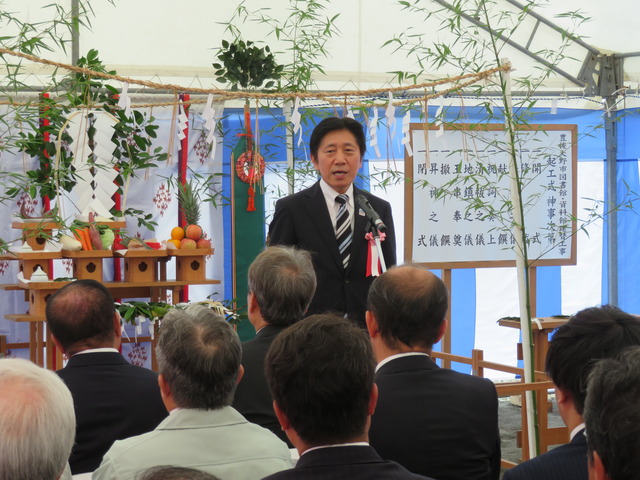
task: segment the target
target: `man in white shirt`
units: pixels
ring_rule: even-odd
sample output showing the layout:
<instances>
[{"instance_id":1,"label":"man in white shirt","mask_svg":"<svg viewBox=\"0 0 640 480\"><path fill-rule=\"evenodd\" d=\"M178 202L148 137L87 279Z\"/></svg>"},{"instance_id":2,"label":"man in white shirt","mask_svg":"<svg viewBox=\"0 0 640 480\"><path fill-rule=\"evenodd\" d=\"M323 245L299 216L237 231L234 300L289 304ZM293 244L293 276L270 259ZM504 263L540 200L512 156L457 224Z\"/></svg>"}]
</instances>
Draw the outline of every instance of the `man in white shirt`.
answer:
<instances>
[{"instance_id":1,"label":"man in white shirt","mask_svg":"<svg viewBox=\"0 0 640 480\"><path fill-rule=\"evenodd\" d=\"M626 347L640 345L640 319L611 306L604 306L584 309L577 313L565 324L556 330L550 343L546 361L546 372L554 383L559 412L570 433L570 443L559 446L537 457L522 463L505 473L504 480L530 480L542 478L550 480L585 480L589 479L587 464L587 445L583 415L587 390L587 378L596 360L613 357Z\"/></svg>"},{"instance_id":2,"label":"man in white shirt","mask_svg":"<svg viewBox=\"0 0 640 480\"><path fill-rule=\"evenodd\" d=\"M93 480L135 480L142 471L156 465L170 465L193 468L205 471L223 479L244 480L258 480L269 474L288 468L292 465L288 446L266 429L250 423L231 406L236 385L242 376L240 340L233 328L219 315L202 305L191 305L186 310L172 309L162 320L156 352L159 368L159 382L162 398L170 414L155 430L142 435L116 442L106 454L100 466L92 476Z\"/></svg>"},{"instance_id":3,"label":"man in white shirt","mask_svg":"<svg viewBox=\"0 0 640 480\"><path fill-rule=\"evenodd\" d=\"M270 245L286 245L298 247L311 252L317 279L317 289L308 310L309 315L329 311L345 314L357 325L364 328L367 292L373 280L371 263L378 264L369 258L369 240L365 237L370 230L370 222L356 199L361 197L365 199L380 217L386 228L385 239L381 242L386 267L396 264L396 249L394 228L391 207L388 202L354 186L354 181L361 166L366 149L364 129L360 123L350 118L329 117L324 119L314 128L309 143L311 159L321 178L313 186L277 201L269 232Z\"/></svg>"},{"instance_id":4,"label":"man in white shirt","mask_svg":"<svg viewBox=\"0 0 640 480\"><path fill-rule=\"evenodd\" d=\"M448 293L443 281L420 266L406 265L390 269L374 281L368 295L367 327L378 363L376 378L379 393L378 406L371 420L370 443L382 457L394 460L413 472L443 480L497 480L500 473L500 442L498 426L498 406L496 389L491 381L438 367L430 356L433 345L439 341L446 329L446 316L448 305Z\"/></svg>"},{"instance_id":5,"label":"man in white shirt","mask_svg":"<svg viewBox=\"0 0 640 480\"><path fill-rule=\"evenodd\" d=\"M413 474L394 462L382 459L368 443L367 433L370 417L376 406L377 390L373 382L375 364L367 334L342 317L331 314L318 314L298 322L281 333L272 343L266 358L265 374L274 399L274 410L283 429L300 454L295 468L270 475L263 480L314 480L337 479L362 480L426 480L422 476Z\"/></svg>"},{"instance_id":6,"label":"man in white shirt","mask_svg":"<svg viewBox=\"0 0 640 480\"><path fill-rule=\"evenodd\" d=\"M589 457L589 478L595 480L628 480L637 478L640 471L640 395L640 347L630 347L613 359L605 359L598 362L593 368L589 376L584 414L586 426Z\"/></svg>"},{"instance_id":7,"label":"man in white shirt","mask_svg":"<svg viewBox=\"0 0 640 480\"><path fill-rule=\"evenodd\" d=\"M77 422L75 442L69 461L73 475L92 472L98 467L105 453L115 441L150 431L158 425L168 414L160 396L156 372L130 364L118 351L121 343L121 320L109 291L99 282L92 280L77 280L57 291L47 302L46 311L47 326L58 349L70 359L65 367L57 372L72 393Z\"/></svg>"}]
</instances>

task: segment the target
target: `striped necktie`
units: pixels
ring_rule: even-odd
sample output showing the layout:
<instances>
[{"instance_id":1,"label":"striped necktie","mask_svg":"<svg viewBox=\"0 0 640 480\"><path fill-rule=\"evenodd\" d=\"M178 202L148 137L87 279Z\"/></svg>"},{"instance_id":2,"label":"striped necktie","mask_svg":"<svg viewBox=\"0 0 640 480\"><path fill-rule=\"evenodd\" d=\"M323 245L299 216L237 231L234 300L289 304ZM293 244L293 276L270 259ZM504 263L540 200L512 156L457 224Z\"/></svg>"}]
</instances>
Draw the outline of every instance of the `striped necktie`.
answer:
<instances>
[{"instance_id":1,"label":"striped necktie","mask_svg":"<svg viewBox=\"0 0 640 480\"><path fill-rule=\"evenodd\" d=\"M334 199L340 206L337 214L336 223L336 236L340 254L345 269L347 268L350 257L350 249L352 241L352 232L349 211L347 207L348 196L345 194L340 194Z\"/></svg>"}]
</instances>

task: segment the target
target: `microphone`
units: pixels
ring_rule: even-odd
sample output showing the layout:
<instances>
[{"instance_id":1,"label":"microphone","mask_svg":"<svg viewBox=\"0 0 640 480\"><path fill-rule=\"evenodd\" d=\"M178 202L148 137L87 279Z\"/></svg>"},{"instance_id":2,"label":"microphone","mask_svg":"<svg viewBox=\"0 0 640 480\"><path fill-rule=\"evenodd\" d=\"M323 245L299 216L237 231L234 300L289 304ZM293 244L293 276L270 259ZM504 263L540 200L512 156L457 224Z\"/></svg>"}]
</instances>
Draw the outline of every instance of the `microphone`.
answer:
<instances>
[{"instance_id":1,"label":"microphone","mask_svg":"<svg viewBox=\"0 0 640 480\"><path fill-rule=\"evenodd\" d=\"M387 228L381 219L379 215L373 208L365 196L361 194L356 194L355 199L356 205L361 209L362 209L367 217L378 230L380 232L386 232Z\"/></svg>"}]
</instances>

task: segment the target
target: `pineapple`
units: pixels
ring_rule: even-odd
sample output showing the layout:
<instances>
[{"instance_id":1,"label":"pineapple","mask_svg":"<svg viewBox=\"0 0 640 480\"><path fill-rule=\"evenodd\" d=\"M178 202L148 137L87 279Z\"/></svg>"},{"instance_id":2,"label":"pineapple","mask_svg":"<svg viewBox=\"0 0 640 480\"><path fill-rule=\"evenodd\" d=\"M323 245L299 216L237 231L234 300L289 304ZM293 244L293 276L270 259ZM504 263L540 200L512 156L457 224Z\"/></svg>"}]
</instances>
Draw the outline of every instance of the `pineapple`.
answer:
<instances>
[{"instance_id":1,"label":"pineapple","mask_svg":"<svg viewBox=\"0 0 640 480\"><path fill-rule=\"evenodd\" d=\"M178 198L181 212L184 216L187 225L185 229L185 237L195 241L199 240L203 234L202 228L198 225L201 213L200 210L200 205L201 201L197 192L194 188L191 181L187 181L184 185L178 185Z\"/></svg>"}]
</instances>

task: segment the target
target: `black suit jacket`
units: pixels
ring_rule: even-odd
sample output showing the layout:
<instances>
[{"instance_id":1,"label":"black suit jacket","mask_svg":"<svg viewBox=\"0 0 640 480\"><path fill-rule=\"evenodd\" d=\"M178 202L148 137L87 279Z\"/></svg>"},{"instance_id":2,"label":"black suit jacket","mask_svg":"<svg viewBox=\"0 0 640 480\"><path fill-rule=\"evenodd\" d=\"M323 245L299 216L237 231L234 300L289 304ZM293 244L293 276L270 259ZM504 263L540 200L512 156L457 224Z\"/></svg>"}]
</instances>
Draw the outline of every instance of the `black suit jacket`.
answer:
<instances>
[{"instance_id":1,"label":"black suit jacket","mask_svg":"<svg viewBox=\"0 0 640 480\"><path fill-rule=\"evenodd\" d=\"M411 473L401 466L394 462L382 459L371 446L337 446L318 449L302 454L294 469L278 472L267 477L262 480L333 480L369 480L373 479L380 480L424 480L429 478Z\"/></svg>"},{"instance_id":2,"label":"black suit jacket","mask_svg":"<svg viewBox=\"0 0 640 480\"><path fill-rule=\"evenodd\" d=\"M157 381L157 374L150 370L129 364L121 354L114 352L97 352L72 356L65 367L57 372L68 387L73 397L77 424L75 442L69 462L73 474L92 472L100 465L103 457L114 441L145 433L154 429L168 414L162 401Z\"/></svg>"},{"instance_id":3,"label":"black suit jacket","mask_svg":"<svg viewBox=\"0 0 640 480\"><path fill-rule=\"evenodd\" d=\"M350 262L346 270L342 265L334 230L321 187L318 181L310 188L279 200L276 204L275 212L269 228L270 244L297 246L312 252L314 266L317 278L317 289L308 311L308 315L330 311L346 313L358 324L364 328L364 316L368 291L374 277L366 277L367 245L365 235L369 230L369 223L365 215L361 215L356 205L354 215L355 216ZM359 193L365 196L387 226L386 239L381 245L387 268L396 264L396 244L391 207L389 203L365 191L357 189L354 185L354 196Z\"/></svg>"},{"instance_id":4,"label":"black suit jacket","mask_svg":"<svg viewBox=\"0 0 640 480\"><path fill-rule=\"evenodd\" d=\"M379 393L378 404L372 417L369 435L370 443L383 458L394 460L413 472L443 480L483 480L498 479L500 472L500 442L498 424L498 405L496 389L492 381L440 368L426 355L413 355L394 359L382 366L375 375Z\"/></svg>"},{"instance_id":5,"label":"black suit jacket","mask_svg":"<svg viewBox=\"0 0 640 480\"><path fill-rule=\"evenodd\" d=\"M584 429L577 433L569 444L559 446L539 456L524 462L505 472L503 480L535 480L539 479L552 480L588 480L588 450Z\"/></svg>"},{"instance_id":6,"label":"black suit jacket","mask_svg":"<svg viewBox=\"0 0 640 480\"><path fill-rule=\"evenodd\" d=\"M258 332L255 338L242 344L242 364L244 368L244 374L236 389L234 401L232 406L242 414L247 420L270 430L290 446L289 440L281 428L273 409L273 403L264 372L264 361L269 347L278 334L287 327L267 325Z\"/></svg>"}]
</instances>

